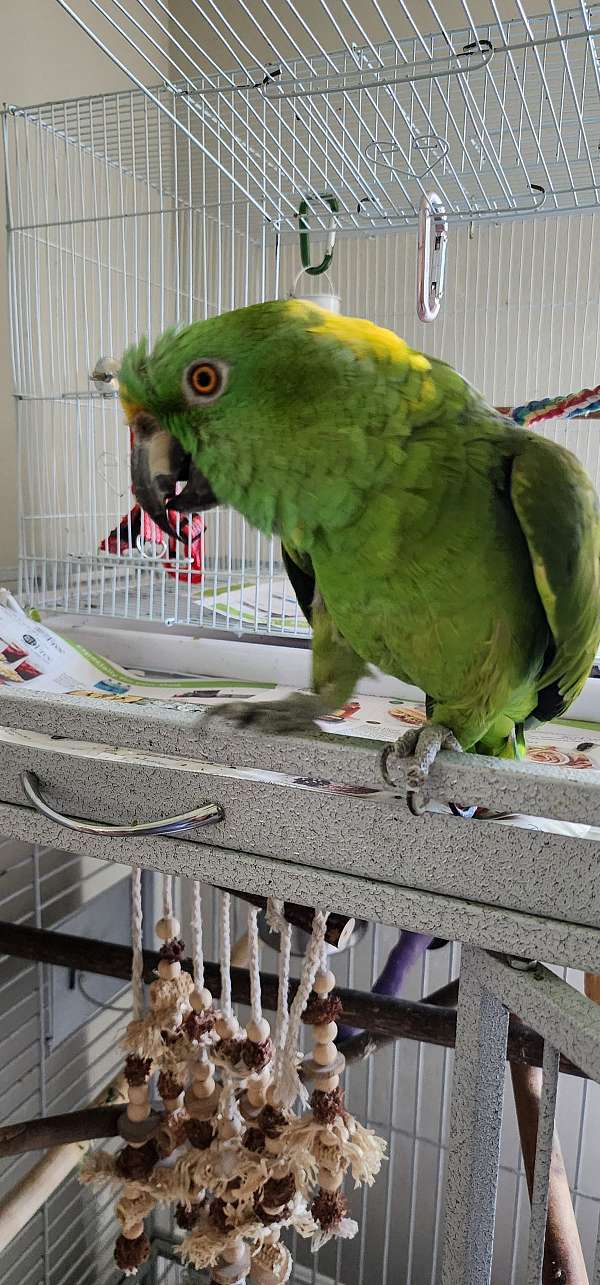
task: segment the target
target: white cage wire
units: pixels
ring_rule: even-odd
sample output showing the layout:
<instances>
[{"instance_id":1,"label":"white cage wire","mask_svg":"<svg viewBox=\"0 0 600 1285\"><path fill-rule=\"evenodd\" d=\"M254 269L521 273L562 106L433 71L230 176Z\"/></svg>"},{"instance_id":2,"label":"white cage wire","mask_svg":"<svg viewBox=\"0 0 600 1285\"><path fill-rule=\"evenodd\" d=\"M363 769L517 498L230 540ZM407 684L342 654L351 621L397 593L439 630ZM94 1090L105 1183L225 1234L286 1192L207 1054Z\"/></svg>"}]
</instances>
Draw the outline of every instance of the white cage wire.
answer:
<instances>
[{"instance_id":1,"label":"white cage wire","mask_svg":"<svg viewBox=\"0 0 600 1285\"><path fill-rule=\"evenodd\" d=\"M131 522L106 546L130 508L128 440L115 392L100 393L90 378L100 356L115 356L143 333L153 341L165 327L288 293L298 272L297 217L300 200L308 199L315 231L323 236L330 214L322 196L333 193L338 203L335 278L345 309L392 326L417 345L451 360L500 405L593 383L599 343L592 248L597 229L600 102L600 68L596 46L600 7L583 5L530 18L521 2L510 21L495 0L454 4L315 3L309 11L286 0L220 7L195 0L95 0L75 6L58 0L125 69L134 59L163 81L157 89L136 89L94 98L5 110L4 135L8 181L14 372L18 419L21 595L42 608L305 639L309 633L283 571L278 541L262 537L229 511L209 513L196 563L191 542L172 550L137 537ZM426 329L414 318L415 225L421 193L435 183L452 224L447 295L439 320ZM497 341L510 308L529 317L543 289L551 342L511 328ZM568 440L597 476L594 428L569 428ZM574 278L561 280L561 261L572 262L573 225L580 230ZM573 325L571 361L556 337ZM547 279L536 280L541 233ZM483 308L486 315L471 334L467 315ZM546 262L546 242L555 243L554 264ZM531 229L531 256L524 247L523 227Z\"/></svg>"}]
</instances>

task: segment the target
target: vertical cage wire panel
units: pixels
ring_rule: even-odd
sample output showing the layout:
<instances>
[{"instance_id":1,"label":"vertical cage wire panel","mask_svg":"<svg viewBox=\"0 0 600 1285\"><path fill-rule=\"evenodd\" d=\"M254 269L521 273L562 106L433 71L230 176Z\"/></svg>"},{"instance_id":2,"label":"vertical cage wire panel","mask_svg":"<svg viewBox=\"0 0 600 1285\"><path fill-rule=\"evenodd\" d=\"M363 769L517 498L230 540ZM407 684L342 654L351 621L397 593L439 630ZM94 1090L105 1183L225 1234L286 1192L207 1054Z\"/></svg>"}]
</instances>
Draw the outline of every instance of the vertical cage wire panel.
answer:
<instances>
[{"instance_id":1,"label":"vertical cage wire panel","mask_svg":"<svg viewBox=\"0 0 600 1285\"><path fill-rule=\"evenodd\" d=\"M63 1040L56 1040L50 968L0 955L0 1115L2 1124L85 1107L121 1068L119 1042L129 1016L130 998L127 986L116 991L109 1008L91 1006L91 1017ZM74 1171L2 1253L2 1285L111 1285L117 1285L119 1277L112 1262L115 1230L112 1195L82 1188ZM53 929L127 877L125 868L10 840L0 840L0 920ZM0 1200L4 1199L44 1153L29 1153L0 1161Z\"/></svg>"},{"instance_id":2,"label":"vertical cage wire panel","mask_svg":"<svg viewBox=\"0 0 600 1285\"><path fill-rule=\"evenodd\" d=\"M8 112L4 118L10 210L11 296L18 419L22 597L41 607L250 633L307 638L308 629L284 574L278 542L255 533L239 516L221 510L205 515L201 575L190 573L190 542L167 556L164 545L138 546L130 523L117 553L100 549L130 507L128 439L116 395L99 395L89 377L99 356L117 354L143 333L153 341L165 327L289 292L298 268L298 241L285 226L263 218L213 160L143 93L123 93ZM332 276L345 310L385 324L458 367L496 403L507 404L588 384L598 356L597 257L594 253L598 215L584 214L472 224L452 231L446 297L438 321L425 332L414 313L415 232L390 228L390 219L338 238ZM246 103L246 133L239 121L241 100L236 104L235 127L258 172L262 164L283 189L290 155L307 157L279 124L273 134L272 107L261 98L261 129ZM573 447L598 481L598 432L593 424L544 429ZM191 105L163 89L175 117L192 122ZM214 129L225 129L208 94L204 110ZM571 346L561 342L566 329L575 336ZM199 137L208 138L208 123L203 121Z\"/></svg>"}]
</instances>

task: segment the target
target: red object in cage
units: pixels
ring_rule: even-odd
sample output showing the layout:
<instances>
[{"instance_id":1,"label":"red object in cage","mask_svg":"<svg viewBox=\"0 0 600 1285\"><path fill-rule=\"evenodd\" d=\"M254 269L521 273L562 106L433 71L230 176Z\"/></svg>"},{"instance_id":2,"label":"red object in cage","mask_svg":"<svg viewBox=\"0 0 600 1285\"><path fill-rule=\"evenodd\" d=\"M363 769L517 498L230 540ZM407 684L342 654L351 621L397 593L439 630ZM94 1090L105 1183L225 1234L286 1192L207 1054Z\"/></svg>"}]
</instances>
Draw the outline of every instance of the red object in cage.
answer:
<instances>
[{"instance_id":1,"label":"red object in cage","mask_svg":"<svg viewBox=\"0 0 600 1285\"><path fill-rule=\"evenodd\" d=\"M100 551L116 554L127 555L137 548L143 551L145 545L150 544L158 548L167 544L167 553L162 564L170 577L200 585L203 575L203 544L204 522L199 514L180 514L172 513L168 515L174 526L179 518L179 531L184 540L183 544L174 537L165 535L157 525L136 503L131 510L100 544ZM181 557L185 558L185 567L172 561L176 556L178 545Z\"/></svg>"},{"instance_id":2,"label":"red object in cage","mask_svg":"<svg viewBox=\"0 0 600 1285\"><path fill-rule=\"evenodd\" d=\"M183 542L165 534L137 502L130 511L100 544L100 551L122 555L131 554L136 548L142 553L146 544L151 544L155 549L167 546L165 558L162 563L169 576L196 585L201 583L203 576L203 544L204 524L200 515L169 512L168 517L173 527L178 529ZM179 548L180 558L185 559L185 567L170 558L175 559Z\"/></svg>"}]
</instances>

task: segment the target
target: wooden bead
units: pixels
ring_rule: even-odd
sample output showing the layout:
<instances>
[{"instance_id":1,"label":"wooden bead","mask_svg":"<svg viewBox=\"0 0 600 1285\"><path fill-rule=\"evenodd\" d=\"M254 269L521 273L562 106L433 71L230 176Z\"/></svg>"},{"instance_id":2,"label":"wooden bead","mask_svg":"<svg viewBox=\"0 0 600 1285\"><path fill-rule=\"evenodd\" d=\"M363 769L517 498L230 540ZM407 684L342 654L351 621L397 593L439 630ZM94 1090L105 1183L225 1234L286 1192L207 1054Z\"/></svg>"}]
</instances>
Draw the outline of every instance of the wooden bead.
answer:
<instances>
[{"instance_id":1,"label":"wooden bead","mask_svg":"<svg viewBox=\"0 0 600 1285\"><path fill-rule=\"evenodd\" d=\"M163 1098L165 1110L170 1114L174 1112L183 1105L184 1099L183 1091L180 1095L174 1098Z\"/></svg>"},{"instance_id":2,"label":"wooden bead","mask_svg":"<svg viewBox=\"0 0 600 1285\"><path fill-rule=\"evenodd\" d=\"M144 1225L142 1221L139 1221L122 1228L122 1234L126 1239L133 1240L137 1239L144 1233Z\"/></svg>"},{"instance_id":3,"label":"wooden bead","mask_svg":"<svg viewBox=\"0 0 600 1285\"><path fill-rule=\"evenodd\" d=\"M261 1043L267 1040L270 1034L270 1024L266 1019L262 1018L259 1022L251 1021L247 1025L246 1030L247 1038L254 1043Z\"/></svg>"},{"instance_id":4,"label":"wooden bead","mask_svg":"<svg viewBox=\"0 0 600 1285\"><path fill-rule=\"evenodd\" d=\"M193 1066L192 1075L194 1082L201 1082L205 1081L212 1076L214 1069L214 1065L210 1060L205 1062L199 1062Z\"/></svg>"},{"instance_id":5,"label":"wooden bead","mask_svg":"<svg viewBox=\"0 0 600 1285\"><path fill-rule=\"evenodd\" d=\"M148 1084L143 1084L139 1085L130 1085L128 1089L128 1099L130 1103L140 1104L148 1101L149 1092L149 1088Z\"/></svg>"},{"instance_id":6,"label":"wooden bead","mask_svg":"<svg viewBox=\"0 0 600 1285\"><path fill-rule=\"evenodd\" d=\"M216 1085L212 1097L201 1099L196 1096L193 1089L188 1090L185 1096L185 1106L188 1113L193 1119L204 1120L210 1119L217 1113L219 1102L220 1090Z\"/></svg>"},{"instance_id":7,"label":"wooden bead","mask_svg":"<svg viewBox=\"0 0 600 1285\"><path fill-rule=\"evenodd\" d=\"M337 1037L338 1031L338 1025L334 1022L330 1022L325 1024L313 1027L313 1036L316 1044L333 1043Z\"/></svg>"},{"instance_id":8,"label":"wooden bead","mask_svg":"<svg viewBox=\"0 0 600 1285\"><path fill-rule=\"evenodd\" d=\"M177 977L181 972L181 964L177 961L169 961L162 958L159 962L157 971L160 978L164 980L171 980Z\"/></svg>"},{"instance_id":9,"label":"wooden bead","mask_svg":"<svg viewBox=\"0 0 600 1285\"><path fill-rule=\"evenodd\" d=\"M231 1038L237 1034L239 1028L239 1024L236 1018L232 1014L232 1017L226 1017L222 1016L216 1021L215 1028L220 1039L227 1039Z\"/></svg>"},{"instance_id":10,"label":"wooden bead","mask_svg":"<svg viewBox=\"0 0 600 1285\"><path fill-rule=\"evenodd\" d=\"M243 1129L243 1125L240 1121L233 1119L223 1119L219 1129L219 1136L223 1139L231 1139L237 1137L239 1137Z\"/></svg>"},{"instance_id":11,"label":"wooden bead","mask_svg":"<svg viewBox=\"0 0 600 1285\"><path fill-rule=\"evenodd\" d=\"M250 1081L247 1087L247 1097L252 1107L261 1107L265 1105L267 1101L267 1092L264 1084L254 1084Z\"/></svg>"},{"instance_id":12,"label":"wooden bead","mask_svg":"<svg viewBox=\"0 0 600 1285\"><path fill-rule=\"evenodd\" d=\"M141 1122L146 1120L150 1115L151 1110L150 1105L147 1101L142 1103L129 1102L127 1108L127 1116L130 1121L135 1122Z\"/></svg>"},{"instance_id":13,"label":"wooden bead","mask_svg":"<svg viewBox=\"0 0 600 1285\"><path fill-rule=\"evenodd\" d=\"M244 1243L241 1239L228 1249L223 1250L222 1257L225 1262L230 1263L239 1263L244 1257Z\"/></svg>"},{"instance_id":14,"label":"wooden bead","mask_svg":"<svg viewBox=\"0 0 600 1285\"><path fill-rule=\"evenodd\" d=\"M325 1168L320 1168L318 1174L318 1182L320 1187L324 1190L330 1192L336 1192L342 1185L344 1180L344 1176L343 1172L336 1174Z\"/></svg>"},{"instance_id":15,"label":"wooden bead","mask_svg":"<svg viewBox=\"0 0 600 1285\"><path fill-rule=\"evenodd\" d=\"M333 1091L339 1086L340 1080L340 1075L334 1075L326 1078L319 1077L318 1084L317 1086L320 1091L328 1093Z\"/></svg>"},{"instance_id":16,"label":"wooden bead","mask_svg":"<svg viewBox=\"0 0 600 1285\"><path fill-rule=\"evenodd\" d=\"M331 1066L336 1060L338 1055L336 1046L330 1042L325 1044L317 1044L314 1050L313 1056L314 1060L318 1065L325 1066Z\"/></svg>"},{"instance_id":17,"label":"wooden bead","mask_svg":"<svg viewBox=\"0 0 600 1285\"><path fill-rule=\"evenodd\" d=\"M215 1080L211 1076L203 1082L194 1080L193 1091L194 1096L198 1099L207 1099L213 1095L215 1088Z\"/></svg>"},{"instance_id":18,"label":"wooden bead","mask_svg":"<svg viewBox=\"0 0 600 1285\"><path fill-rule=\"evenodd\" d=\"M199 991L195 989L191 992L189 999L191 1006L195 1012L201 1012L211 1007L213 1000L211 992L205 987Z\"/></svg>"},{"instance_id":19,"label":"wooden bead","mask_svg":"<svg viewBox=\"0 0 600 1285\"><path fill-rule=\"evenodd\" d=\"M313 988L317 994L327 994L335 988L336 980L334 973L330 970L328 970L317 974L314 983Z\"/></svg>"},{"instance_id":20,"label":"wooden bead","mask_svg":"<svg viewBox=\"0 0 600 1285\"><path fill-rule=\"evenodd\" d=\"M181 928L180 923L174 916L160 918L156 925L156 934L160 940L169 941L180 938Z\"/></svg>"}]
</instances>

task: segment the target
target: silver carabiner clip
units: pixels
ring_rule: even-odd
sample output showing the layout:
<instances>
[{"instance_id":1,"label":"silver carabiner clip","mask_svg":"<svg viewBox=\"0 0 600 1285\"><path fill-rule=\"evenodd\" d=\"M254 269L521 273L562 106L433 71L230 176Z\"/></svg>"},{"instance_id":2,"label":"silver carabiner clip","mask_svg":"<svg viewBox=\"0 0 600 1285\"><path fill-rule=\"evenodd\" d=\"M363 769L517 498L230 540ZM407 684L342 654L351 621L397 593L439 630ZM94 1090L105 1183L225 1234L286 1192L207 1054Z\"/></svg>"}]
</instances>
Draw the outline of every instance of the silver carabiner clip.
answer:
<instances>
[{"instance_id":1,"label":"silver carabiner clip","mask_svg":"<svg viewBox=\"0 0 600 1285\"><path fill-rule=\"evenodd\" d=\"M417 311L420 321L431 322L437 317L443 295L448 234L448 223L445 209L440 197L433 191L421 196L419 208L417 274ZM432 242L432 224L433 226L433 245Z\"/></svg>"}]
</instances>

